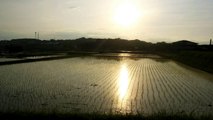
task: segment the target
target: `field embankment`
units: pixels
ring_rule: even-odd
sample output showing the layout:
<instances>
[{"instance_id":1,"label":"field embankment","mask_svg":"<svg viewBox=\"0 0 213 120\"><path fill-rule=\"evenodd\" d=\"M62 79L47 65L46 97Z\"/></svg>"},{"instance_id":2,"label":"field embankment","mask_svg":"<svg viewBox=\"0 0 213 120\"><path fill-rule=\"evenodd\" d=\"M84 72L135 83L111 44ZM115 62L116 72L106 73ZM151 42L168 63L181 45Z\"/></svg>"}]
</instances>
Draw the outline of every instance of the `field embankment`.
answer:
<instances>
[{"instance_id":1,"label":"field embankment","mask_svg":"<svg viewBox=\"0 0 213 120\"><path fill-rule=\"evenodd\" d=\"M212 65L213 57L213 52L195 51L180 51L182 52L174 53L157 53L160 55L164 57L170 58L182 63L198 69L211 73L213 73L213 63Z\"/></svg>"},{"instance_id":2,"label":"field embankment","mask_svg":"<svg viewBox=\"0 0 213 120\"><path fill-rule=\"evenodd\" d=\"M73 52L71 53L67 53L53 54L49 54L45 55L41 54L28 54L18 55L2 56L2 61L0 58L0 65L7 65L14 64L27 63L40 61L44 61L53 60L62 59L74 57L84 56L88 56L94 53L90 53L86 52L88 53L83 52L85 53L79 52L81 53L77 52Z\"/></svg>"},{"instance_id":3,"label":"field embankment","mask_svg":"<svg viewBox=\"0 0 213 120\"><path fill-rule=\"evenodd\" d=\"M111 52L107 53L89 52L67 52L69 53L64 53L52 55L42 55L44 56L34 54L28 55L21 55L21 58L19 55L9 56L2 57L2 59L0 59L0 65L7 65L14 64L27 63L31 62L44 61L53 60L69 58L76 57L86 57L86 56L102 58L115 59L120 59L127 58L134 59L147 58L162 59L161 57L157 55L151 54L146 53L146 54L130 52L131 53L125 52Z\"/></svg>"}]
</instances>

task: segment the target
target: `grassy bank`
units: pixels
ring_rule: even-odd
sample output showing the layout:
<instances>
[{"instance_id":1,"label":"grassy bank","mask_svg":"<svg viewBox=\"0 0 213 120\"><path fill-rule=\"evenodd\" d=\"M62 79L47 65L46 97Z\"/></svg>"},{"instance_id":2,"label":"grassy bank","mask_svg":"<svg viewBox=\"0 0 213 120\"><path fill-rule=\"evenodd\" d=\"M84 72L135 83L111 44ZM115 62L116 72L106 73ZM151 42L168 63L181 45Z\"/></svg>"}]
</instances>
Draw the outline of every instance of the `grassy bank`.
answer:
<instances>
[{"instance_id":1,"label":"grassy bank","mask_svg":"<svg viewBox=\"0 0 213 120\"><path fill-rule=\"evenodd\" d=\"M213 73L213 52L197 51L180 51L182 52L174 53L157 53L160 55L167 58L170 58L177 61L190 66L207 72L212 73Z\"/></svg>"},{"instance_id":2,"label":"grassy bank","mask_svg":"<svg viewBox=\"0 0 213 120\"><path fill-rule=\"evenodd\" d=\"M97 113L85 114L73 113L69 114L55 113L50 114L40 113L0 113L0 119L3 120L15 120L19 119L24 120L37 120L37 119L41 120L45 119L58 120L80 120L78 119L83 120L211 120L213 119L212 115L200 116L195 117L193 114L189 114L189 115L181 113L173 114L167 114L163 112L155 114L152 115L146 116L145 116L138 114L139 115L127 114L123 115L119 114L101 114Z\"/></svg>"}]
</instances>

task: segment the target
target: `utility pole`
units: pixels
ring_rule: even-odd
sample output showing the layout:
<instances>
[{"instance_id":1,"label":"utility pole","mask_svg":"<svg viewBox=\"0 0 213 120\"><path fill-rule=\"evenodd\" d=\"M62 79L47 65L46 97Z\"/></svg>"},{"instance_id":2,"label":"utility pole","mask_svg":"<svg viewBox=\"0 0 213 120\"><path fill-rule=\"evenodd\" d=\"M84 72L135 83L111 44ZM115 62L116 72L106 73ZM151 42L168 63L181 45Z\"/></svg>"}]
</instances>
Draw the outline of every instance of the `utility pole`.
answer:
<instances>
[{"instance_id":1,"label":"utility pole","mask_svg":"<svg viewBox=\"0 0 213 120\"><path fill-rule=\"evenodd\" d=\"M35 32L35 40L37 37L37 32Z\"/></svg>"},{"instance_id":2,"label":"utility pole","mask_svg":"<svg viewBox=\"0 0 213 120\"><path fill-rule=\"evenodd\" d=\"M210 45L212 45L212 39L210 39Z\"/></svg>"}]
</instances>

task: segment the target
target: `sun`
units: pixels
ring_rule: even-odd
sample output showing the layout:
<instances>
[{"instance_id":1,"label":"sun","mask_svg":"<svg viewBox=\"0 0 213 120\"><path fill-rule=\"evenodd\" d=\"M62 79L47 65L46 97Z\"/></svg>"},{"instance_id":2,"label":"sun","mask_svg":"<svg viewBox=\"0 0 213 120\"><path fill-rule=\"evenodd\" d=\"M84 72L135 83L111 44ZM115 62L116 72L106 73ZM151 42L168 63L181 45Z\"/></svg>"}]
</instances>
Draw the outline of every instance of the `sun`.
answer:
<instances>
[{"instance_id":1,"label":"sun","mask_svg":"<svg viewBox=\"0 0 213 120\"><path fill-rule=\"evenodd\" d=\"M133 4L128 2L124 2L126 3L123 3L119 5L118 6L115 11L114 20L117 24L121 26L126 27L133 25L134 23L138 21L141 14L140 15L140 10L138 10L136 6Z\"/></svg>"}]
</instances>

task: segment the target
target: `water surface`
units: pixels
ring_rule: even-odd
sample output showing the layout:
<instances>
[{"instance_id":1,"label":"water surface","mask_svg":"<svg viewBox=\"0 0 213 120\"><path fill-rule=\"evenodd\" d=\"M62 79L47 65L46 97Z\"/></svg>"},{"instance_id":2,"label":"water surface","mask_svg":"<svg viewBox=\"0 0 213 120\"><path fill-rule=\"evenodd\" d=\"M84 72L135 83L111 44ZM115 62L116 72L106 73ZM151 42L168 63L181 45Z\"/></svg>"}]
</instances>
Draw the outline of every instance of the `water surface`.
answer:
<instances>
[{"instance_id":1,"label":"water surface","mask_svg":"<svg viewBox=\"0 0 213 120\"><path fill-rule=\"evenodd\" d=\"M31 112L62 112L71 113L75 112L86 113L98 112L109 113L135 113L150 114L162 111L171 112L184 112L188 113L192 112L202 114L213 114L213 75L205 72L182 65L171 60L163 59L144 58L130 59L126 58L116 59L104 57L75 57L75 58L47 61L0 66L0 112L16 111Z\"/></svg>"}]
</instances>

